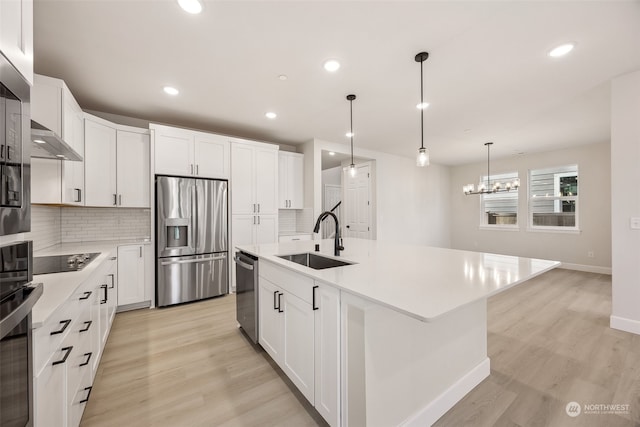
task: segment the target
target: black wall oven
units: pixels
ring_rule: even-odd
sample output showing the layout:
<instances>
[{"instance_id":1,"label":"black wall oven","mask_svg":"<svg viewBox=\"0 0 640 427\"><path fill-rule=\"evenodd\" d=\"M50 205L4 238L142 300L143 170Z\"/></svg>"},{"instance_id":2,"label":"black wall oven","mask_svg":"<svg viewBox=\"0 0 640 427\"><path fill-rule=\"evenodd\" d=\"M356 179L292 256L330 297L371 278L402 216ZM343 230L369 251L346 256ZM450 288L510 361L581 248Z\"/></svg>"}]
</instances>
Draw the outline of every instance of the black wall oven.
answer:
<instances>
[{"instance_id":1,"label":"black wall oven","mask_svg":"<svg viewBox=\"0 0 640 427\"><path fill-rule=\"evenodd\" d=\"M22 76L0 52L0 235L6 235L30 231L30 219L31 215L30 200L30 86Z\"/></svg>"},{"instance_id":2,"label":"black wall oven","mask_svg":"<svg viewBox=\"0 0 640 427\"><path fill-rule=\"evenodd\" d=\"M30 240L0 247L0 427L21 427L33 425L33 355L31 310L42 293L42 285L31 286L32 274L32 245Z\"/></svg>"}]
</instances>

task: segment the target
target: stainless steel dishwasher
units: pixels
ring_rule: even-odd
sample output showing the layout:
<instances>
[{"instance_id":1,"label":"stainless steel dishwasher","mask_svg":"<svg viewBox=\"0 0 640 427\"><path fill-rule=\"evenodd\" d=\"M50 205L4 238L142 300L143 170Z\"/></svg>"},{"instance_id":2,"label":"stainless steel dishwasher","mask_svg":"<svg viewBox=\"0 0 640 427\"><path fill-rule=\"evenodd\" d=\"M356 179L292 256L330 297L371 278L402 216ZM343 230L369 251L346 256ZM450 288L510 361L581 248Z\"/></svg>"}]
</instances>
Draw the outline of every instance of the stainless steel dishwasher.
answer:
<instances>
[{"instance_id":1,"label":"stainless steel dishwasher","mask_svg":"<svg viewBox=\"0 0 640 427\"><path fill-rule=\"evenodd\" d=\"M258 262L258 258L250 254L243 252L237 252L234 258L236 265L236 297L237 321L245 332L254 343L258 343Z\"/></svg>"}]
</instances>

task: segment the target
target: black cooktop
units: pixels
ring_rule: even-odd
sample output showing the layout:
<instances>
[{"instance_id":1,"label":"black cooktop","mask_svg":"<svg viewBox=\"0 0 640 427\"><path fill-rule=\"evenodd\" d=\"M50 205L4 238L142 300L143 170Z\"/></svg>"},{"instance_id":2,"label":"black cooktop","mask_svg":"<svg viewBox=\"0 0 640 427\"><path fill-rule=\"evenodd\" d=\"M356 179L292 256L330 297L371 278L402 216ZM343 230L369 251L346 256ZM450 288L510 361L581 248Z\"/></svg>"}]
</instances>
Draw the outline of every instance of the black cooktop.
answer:
<instances>
[{"instance_id":1,"label":"black cooktop","mask_svg":"<svg viewBox=\"0 0 640 427\"><path fill-rule=\"evenodd\" d=\"M83 254L76 254L52 256L33 257L33 275L65 272L80 271L101 253L87 253Z\"/></svg>"}]
</instances>

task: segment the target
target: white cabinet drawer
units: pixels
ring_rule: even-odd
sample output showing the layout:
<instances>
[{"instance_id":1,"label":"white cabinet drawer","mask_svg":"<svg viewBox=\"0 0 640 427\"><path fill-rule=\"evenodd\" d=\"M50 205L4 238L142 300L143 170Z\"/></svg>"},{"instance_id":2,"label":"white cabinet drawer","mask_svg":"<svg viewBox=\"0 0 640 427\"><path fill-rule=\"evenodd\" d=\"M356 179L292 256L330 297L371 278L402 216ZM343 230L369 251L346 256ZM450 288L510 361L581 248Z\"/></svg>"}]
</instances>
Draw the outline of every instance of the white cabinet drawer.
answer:
<instances>
[{"instance_id":1,"label":"white cabinet drawer","mask_svg":"<svg viewBox=\"0 0 640 427\"><path fill-rule=\"evenodd\" d=\"M35 330L33 336L34 358L34 375L38 375L44 366L47 360L52 357L52 353L57 351L62 341L71 330L76 313L74 309L76 305L75 301L69 301L54 313L42 327Z\"/></svg>"},{"instance_id":2,"label":"white cabinet drawer","mask_svg":"<svg viewBox=\"0 0 640 427\"><path fill-rule=\"evenodd\" d=\"M313 279L266 261L261 261L259 265L259 276L262 277L279 286L285 291L297 296L311 305L313 296L312 295L314 283Z\"/></svg>"}]
</instances>

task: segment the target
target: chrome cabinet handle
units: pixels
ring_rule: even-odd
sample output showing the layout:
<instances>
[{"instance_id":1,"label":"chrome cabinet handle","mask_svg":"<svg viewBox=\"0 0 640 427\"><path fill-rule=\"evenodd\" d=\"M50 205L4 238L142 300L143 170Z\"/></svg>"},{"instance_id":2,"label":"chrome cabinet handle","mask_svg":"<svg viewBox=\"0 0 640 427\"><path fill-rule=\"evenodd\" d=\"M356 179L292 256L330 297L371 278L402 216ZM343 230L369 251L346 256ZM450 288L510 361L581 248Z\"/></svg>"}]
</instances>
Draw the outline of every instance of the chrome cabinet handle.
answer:
<instances>
[{"instance_id":1,"label":"chrome cabinet handle","mask_svg":"<svg viewBox=\"0 0 640 427\"><path fill-rule=\"evenodd\" d=\"M65 347L60 350L65 351L65 354L62 359L53 362L52 365L54 366L56 365L65 363L67 359L73 348L73 346L68 346L70 347Z\"/></svg>"},{"instance_id":2,"label":"chrome cabinet handle","mask_svg":"<svg viewBox=\"0 0 640 427\"><path fill-rule=\"evenodd\" d=\"M90 319L89 321L85 321L84 324L87 326L84 328L79 330L79 332L85 332L89 330L92 323L92 322Z\"/></svg>"},{"instance_id":3,"label":"chrome cabinet handle","mask_svg":"<svg viewBox=\"0 0 640 427\"><path fill-rule=\"evenodd\" d=\"M142 246L140 246L139 249L139 258L142 258Z\"/></svg>"},{"instance_id":4,"label":"chrome cabinet handle","mask_svg":"<svg viewBox=\"0 0 640 427\"><path fill-rule=\"evenodd\" d=\"M260 225L260 216L258 216L257 219L258 220L257 224Z\"/></svg>"},{"instance_id":5,"label":"chrome cabinet handle","mask_svg":"<svg viewBox=\"0 0 640 427\"><path fill-rule=\"evenodd\" d=\"M274 291L274 310L278 310L279 308L277 304L278 296L278 291Z\"/></svg>"},{"instance_id":6,"label":"chrome cabinet handle","mask_svg":"<svg viewBox=\"0 0 640 427\"><path fill-rule=\"evenodd\" d=\"M79 300L87 300L90 296L92 293L92 291L87 291L83 293L83 297L80 297Z\"/></svg>"},{"instance_id":7,"label":"chrome cabinet handle","mask_svg":"<svg viewBox=\"0 0 640 427\"><path fill-rule=\"evenodd\" d=\"M83 388L86 391L88 391L87 397L84 399L79 401L79 403L84 403L88 402L92 389L92 386L91 386Z\"/></svg>"},{"instance_id":8,"label":"chrome cabinet handle","mask_svg":"<svg viewBox=\"0 0 640 427\"><path fill-rule=\"evenodd\" d=\"M50 335L54 335L63 333L72 321L71 319L67 319L59 322L63 325L62 328L56 331L52 331L50 334Z\"/></svg>"},{"instance_id":9,"label":"chrome cabinet handle","mask_svg":"<svg viewBox=\"0 0 640 427\"><path fill-rule=\"evenodd\" d=\"M118 203L121 207L122 203L122 197L121 193L118 197Z\"/></svg>"},{"instance_id":10,"label":"chrome cabinet handle","mask_svg":"<svg viewBox=\"0 0 640 427\"><path fill-rule=\"evenodd\" d=\"M74 202L81 202L82 200L82 190L78 188L74 188L74 192L75 190L77 195L77 200L74 200Z\"/></svg>"},{"instance_id":11,"label":"chrome cabinet handle","mask_svg":"<svg viewBox=\"0 0 640 427\"><path fill-rule=\"evenodd\" d=\"M253 207L253 213L256 213L256 205L254 202Z\"/></svg>"},{"instance_id":12,"label":"chrome cabinet handle","mask_svg":"<svg viewBox=\"0 0 640 427\"><path fill-rule=\"evenodd\" d=\"M256 216L253 216L253 224L256 225Z\"/></svg>"},{"instance_id":13,"label":"chrome cabinet handle","mask_svg":"<svg viewBox=\"0 0 640 427\"><path fill-rule=\"evenodd\" d=\"M252 271L254 270L254 266L249 264L242 261L237 257L234 257L234 261L240 266L248 270Z\"/></svg>"},{"instance_id":14,"label":"chrome cabinet handle","mask_svg":"<svg viewBox=\"0 0 640 427\"><path fill-rule=\"evenodd\" d=\"M258 203L257 206L257 213L260 213L260 203Z\"/></svg>"}]
</instances>

